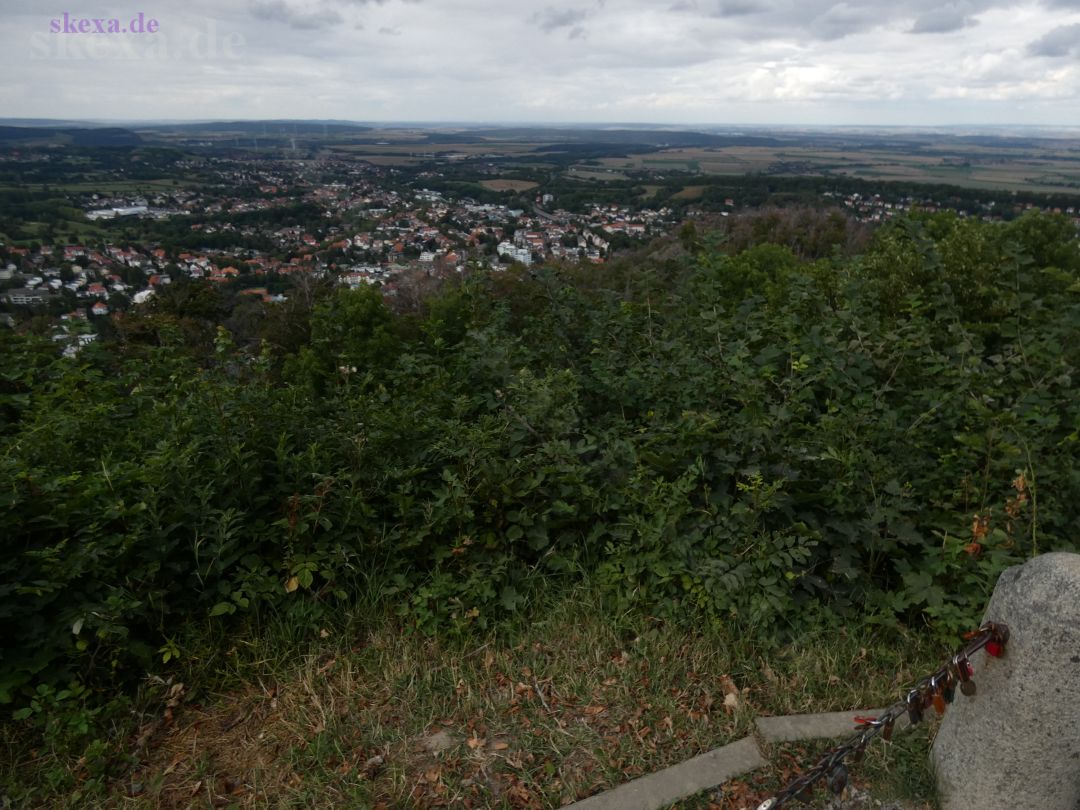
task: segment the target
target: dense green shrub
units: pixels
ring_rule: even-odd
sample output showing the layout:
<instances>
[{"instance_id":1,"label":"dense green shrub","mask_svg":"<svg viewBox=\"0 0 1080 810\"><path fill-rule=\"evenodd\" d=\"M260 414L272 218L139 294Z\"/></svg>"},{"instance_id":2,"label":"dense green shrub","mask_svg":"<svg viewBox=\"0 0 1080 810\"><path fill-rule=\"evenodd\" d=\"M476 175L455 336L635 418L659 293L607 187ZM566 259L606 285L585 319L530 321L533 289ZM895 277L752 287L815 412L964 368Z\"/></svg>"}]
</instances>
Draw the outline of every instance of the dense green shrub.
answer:
<instances>
[{"instance_id":1,"label":"dense green shrub","mask_svg":"<svg viewBox=\"0 0 1080 810\"><path fill-rule=\"evenodd\" d=\"M393 315L372 291L336 293L310 313L310 341L284 359L241 352L220 329L211 350L182 352L183 333L155 327L155 340L88 348L74 361L59 359L51 346L5 332L0 347L0 503L4 512L0 581L0 701L29 706L39 685L113 688L180 654L191 624L238 622L268 607L302 604L309 621L360 587L374 588L422 629L484 625L521 608L531 590L574 577L594 576L628 605L655 612L737 624L766 638L821 621L923 622L947 632L975 621L1001 568L1052 548L1075 548L1080 505L1080 403L1071 395L1080 362L1080 264L1072 232L1060 220L1028 217L1006 227L939 216L887 226L859 258L800 259L783 246L760 245L730 256L711 249L691 258L480 276L434 302L422 323Z\"/></svg>"}]
</instances>

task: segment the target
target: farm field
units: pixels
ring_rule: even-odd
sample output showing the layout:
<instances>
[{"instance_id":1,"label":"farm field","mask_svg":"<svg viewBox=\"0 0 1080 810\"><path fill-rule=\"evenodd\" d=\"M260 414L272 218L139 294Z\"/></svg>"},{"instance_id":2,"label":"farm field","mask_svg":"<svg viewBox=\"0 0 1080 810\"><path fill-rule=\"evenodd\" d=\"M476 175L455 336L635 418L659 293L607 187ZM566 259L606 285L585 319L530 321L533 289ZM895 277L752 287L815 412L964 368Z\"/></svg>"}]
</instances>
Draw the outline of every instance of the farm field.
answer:
<instances>
[{"instance_id":1,"label":"farm field","mask_svg":"<svg viewBox=\"0 0 1080 810\"><path fill-rule=\"evenodd\" d=\"M760 130L729 132L654 130L623 128L361 126L283 125L279 122L238 122L210 127L162 127L139 129L137 134L147 143L252 148L287 156L301 152L323 158L357 160L381 167L415 167L426 163L468 167L478 162L497 163L503 171L524 169L538 173L554 170L567 179L596 183L636 180L656 183L669 173L703 175L841 176L867 180L943 184L973 189L1055 193L1080 192L1080 141L1069 135L970 134L897 130L886 132L854 132L842 129L806 131Z\"/></svg>"},{"instance_id":2,"label":"farm field","mask_svg":"<svg viewBox=\"0 0 1080 810\"><path fill-rule=\"evenodd\" d=\"M580 166L573 166L567 172L567 176L572 178L581 180L608 181L624 181L629 179L629 176L623 172L612 169L596 168Z\"/></svg>"},{"instance_id":3,"label":"farm field","mask_svg":"<svg viewBox=\"0 0 1080 810\"><path fill-rule=\"evenodd\" d=\"M674 195L676 199L688 199L686 200L698 199L702 196L706 188L704 185L691 185L683 188L681 191Z\"/></svg>"},{"instance_id":4,"label":"farm field","mask_svg":"<svg viewBox=\"0 0 1080 810\"><path fill-rule=\"evenodd\" d=\"M45 190L50 189L54 191L78 194L80 193L149 194L174 190L195 185L194 181L186 181L182 179L141 179L139 180L113 180L87 181L71 183L30 183L24 184L0 183L0 192L13 191L25 188Z\"/></svg>"},{"instance_id":5,"label":"farm field","mask_svg":"<svg viewBox=\"0 0 1080 810\"><path fill-rule=\"evenodd\" d=\"M1080 146L1033 148L1029 147L957 148L943 144L922 148L824 148L817 146L683 148L604 158L598 162L606 168L624 171L676 171L717 175L737 175L759 173L791 176L836 174L866 179L947 184L963 187L1048 192L1066 192L1080 189Z\"/></svg>"},{"instance_id":6,"label":"farm field","mask_svg":"<svg viewBox=\"0 0 1080 810\"><path fill-rule=\"evenodd\" d=\"M480 181L480 185L489 190L496 191L527 191L539 186L537 182L507 179L492 179Z\"/></svg>"}]
</instances>

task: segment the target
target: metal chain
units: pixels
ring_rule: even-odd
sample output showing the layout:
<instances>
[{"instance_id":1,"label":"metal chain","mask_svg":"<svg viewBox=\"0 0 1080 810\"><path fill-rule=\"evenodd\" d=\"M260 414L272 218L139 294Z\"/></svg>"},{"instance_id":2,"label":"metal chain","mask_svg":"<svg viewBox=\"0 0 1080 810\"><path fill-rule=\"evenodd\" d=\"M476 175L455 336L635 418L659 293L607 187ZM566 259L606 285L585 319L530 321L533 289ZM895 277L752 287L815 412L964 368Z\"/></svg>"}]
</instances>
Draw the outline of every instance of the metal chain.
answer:
<instances>
[{"instance_id":1,"label":"metal chain","mask_svg":"<svg viewBox=\"0 0 1080 810\"><path fill-rule=\"evenodd\" d=\"M760 804L756 810L779 810L793 800L804 801L809 799L816 783L827 776L829 789L836 795L842 794L848 782L847 761L858 763L870 741L879 736L886 741L890 740L896 722L906 714L913 725L921 721L931 706L940 714L944 713L946 705L953 702L957 686L965 696L973 696L976 691L970 657L982 649L995 658L1002 656L1009 636L1008 626L990 621L968 636L968 643L932 674L919 680L903 699L895 703L877 717L856 717L855 721L863 728L842 744L826 752L815 765L773 797Z\"/></svg>"}]
</instances>

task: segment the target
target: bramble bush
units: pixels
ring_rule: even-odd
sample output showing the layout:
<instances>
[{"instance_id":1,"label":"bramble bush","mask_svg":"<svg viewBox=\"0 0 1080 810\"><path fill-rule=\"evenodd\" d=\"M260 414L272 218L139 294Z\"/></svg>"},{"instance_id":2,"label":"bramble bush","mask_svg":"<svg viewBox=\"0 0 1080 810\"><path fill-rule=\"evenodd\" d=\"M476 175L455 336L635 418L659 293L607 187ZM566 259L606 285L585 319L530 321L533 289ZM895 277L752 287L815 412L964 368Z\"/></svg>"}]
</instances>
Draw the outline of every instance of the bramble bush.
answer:
<instances>
[{"instance_id":1,"label":"bramble bush","mask_svg":"<svg viewBox=\"0 0 1080 810\"><path fill-rule=\"evenodd\" d=\"M0 699L24 713L52 694L89 706L146 673L183 660L185 639L205 628L257 621L264 610L296 610L296 621L318 622L363 588L376 592L425 632L484 627L526 607L536 589L591 576L630 608L727 624L767 640L822 622L928 623L943 634L976 622L998 572L1039 552L1075 548L1080 505L1080 402L1072 395L1080 359L1080 260L1072 226L1057 217L1026 217L1006 227L941 216L910 219L881 228L861 256L805 259L768 243L726 253L720 242L687 259L650 259L480 276L428 303L426 316L394 315L374 290L332 293L293 334L311 335L299 351L248 353L232 345L224 328L199 352L184 342L206 330L166 328L164 320L121 331L154 338L86 348L75 360L60 359L46 342L6 332L0 337L0 500L5 515L0 583Z\"/></svg>"}]
</instances>

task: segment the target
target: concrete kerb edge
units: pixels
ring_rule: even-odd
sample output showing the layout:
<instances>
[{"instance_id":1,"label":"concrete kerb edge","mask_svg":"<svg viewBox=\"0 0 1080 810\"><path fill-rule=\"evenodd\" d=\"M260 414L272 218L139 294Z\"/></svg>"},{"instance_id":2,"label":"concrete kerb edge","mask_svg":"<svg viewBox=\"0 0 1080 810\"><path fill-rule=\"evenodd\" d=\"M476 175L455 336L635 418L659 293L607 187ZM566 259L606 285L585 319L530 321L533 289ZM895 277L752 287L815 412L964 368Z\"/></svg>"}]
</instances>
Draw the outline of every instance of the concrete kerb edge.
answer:
<instances>
[{"instance_id":1,"label":"concrete kerb edge","mask_svg":"<svg viewBox=\"0 0 1080 810\"><path fill-rule=\"evenodd\" d=\"M716 787L768 764L762 752L766 745L807 740L843 737L855 731L853 718L858 715L876 716L884 710L872 710L759 718L755 721L753 734L680 763L633 780L564 807L564 810L656 810L671 803ZM747 747L752 749L753 755L748 755Z\"/></svg>"}]
</instances>

